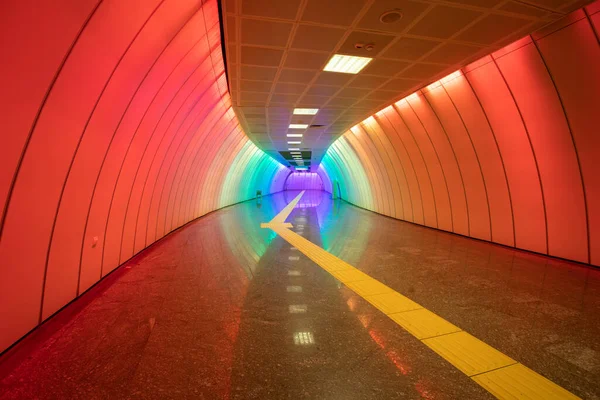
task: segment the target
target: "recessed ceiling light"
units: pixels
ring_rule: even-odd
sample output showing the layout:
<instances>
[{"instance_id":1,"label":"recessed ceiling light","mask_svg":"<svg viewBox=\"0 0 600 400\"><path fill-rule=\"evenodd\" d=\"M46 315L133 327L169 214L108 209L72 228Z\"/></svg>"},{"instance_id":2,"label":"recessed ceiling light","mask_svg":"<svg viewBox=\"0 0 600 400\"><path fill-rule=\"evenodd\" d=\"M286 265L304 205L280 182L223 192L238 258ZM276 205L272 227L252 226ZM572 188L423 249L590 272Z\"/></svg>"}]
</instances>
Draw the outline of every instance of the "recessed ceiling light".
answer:
<instances>
[{"instance_id":1,"label":"recessed ceiling light","mask_svg":"<svg viewBox=\"0 0 600 400\"><path fill-rule=\"evenodd\" d=\"M302 153L298 151L292 151L291 154L296 154L300 155Z\"/></svg>"},{"instance_id":2,"label":"recessed ceiling light","mask_svg":"<svg viewBox=\"0 0 600 400\"><path fill-rule=\"evenodd\" d=\"M308 167L296 167L297 170L308 170Z\"/></svg>"},{"instance_id":3,"label":"recessed ceiling light","mask_svg":"<svg viewBox=\"0 0 600 400\"><path fill-rule=\"evenodd\" d=\"M287 137L303 137L303 134L287 134Z\"/></svg>"},{"instance_id":4,"label":"recessed ceiling light","mask_svg":"<svg viewBox=\"0 0 600 400\"><path fill-rule=\"evenodd\" d=\"M296 151L300 150L300 148L288 148L288 151Z\"/></svg>"},{"instance_id":5,"label":"recessed ceiling light","mask_svg":"<svg viewBox=\"0 0 600 400\"><path fill-rule=\"evenodd\" d=\"M308 124L290 124L289 127L289 129L306 129L308 126Z\"/></svg>"},{"instance_id":6,"label":"recessed ceiling light","mask_svg":"<svg viewBox=\"0 0 600 400\"><path fill-rule=\"evenodd\" d=\"M289 141L286 143L291 144L301 144L301 141Z\"/></svg>"},{"instance_id":7,"label":"recessed ceiling light","mask_svg":"<svg viewBox=\"0 0 600 400\"><path fill-rule=\"evenodd\" d=\"M344 73L355 74L359 73L372 59L368 57L361 57L335 54L330 60L325 67L324 71Z\"/></svg>"},{"instance_id":8,"label":"recessed ceiling light","mask_svg":"<svg viewBox=\"0 0 600 400\"><path fill-rule=\"evenodd\" d=\"M294 115L316 115L319 110L320 109L310 108L295 108L293 112Z\"/></svg>"}]
</instances>

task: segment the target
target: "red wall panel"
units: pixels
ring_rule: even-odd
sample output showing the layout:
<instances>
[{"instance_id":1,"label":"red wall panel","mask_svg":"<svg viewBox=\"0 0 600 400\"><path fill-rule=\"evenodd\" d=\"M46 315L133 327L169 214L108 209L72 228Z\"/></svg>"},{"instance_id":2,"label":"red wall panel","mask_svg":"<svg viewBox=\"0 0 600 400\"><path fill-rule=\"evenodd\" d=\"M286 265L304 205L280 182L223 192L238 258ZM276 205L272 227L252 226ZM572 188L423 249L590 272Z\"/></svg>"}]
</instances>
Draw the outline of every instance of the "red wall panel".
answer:
<instances>
[{"instance_id":1,"label":"red wall panel","mask_svg":"<svg viewBox=\"0 0 600 400\"><path fill-rule=\"evenodd\" d=\"M583 13L577 13L577 20L564 28L540 38L536 41L557 90L570 126L579 160L587 208L589 246L592 264L600 265L600 175L598 171L598 157L600 153L600 137L597 133L599 124L598 112L600 105L600 50L598 39L589 21Z\"/></svg>"},{"instance_id":2,"label":"red wall panel","mask_svg":"<svg viewBox=\"0 0 600 400\"><path fill-rule=\"evenodd\" d=\"M3 54L11 54L11 62L0 65L3 89L0 99L5 125L12 133L1 138L0 221L0 352L143 248L183 224L217 208L251 198L259 188L265 193L282 190L288 170L253 145L242 131L231 108L224 71L216 0L152 0L140 2L102 1L11 2L10 7L0 6L0 32L6 40L1 43ZM197 175L198 161L212 169L208 175ZM252 171L252 179L240 179L247 169ZM202 201L203 207L190 205Z\"/></svg>"},{"instance_id":3,"label":"red wall panel","mask_svg":"<svg viewBox=\"0 0 600 400\"><path fill-rule=\"evenodd\" d=\"M547 251L545 216L544 206L536 162L520 112L515 103L511 92L493 59L488 56L485 63L467 72L466 76L480 100L495 135L507 175L512 200L515 225L516 246L525 249L543 253Z\"/></svg>"}]
</instances>

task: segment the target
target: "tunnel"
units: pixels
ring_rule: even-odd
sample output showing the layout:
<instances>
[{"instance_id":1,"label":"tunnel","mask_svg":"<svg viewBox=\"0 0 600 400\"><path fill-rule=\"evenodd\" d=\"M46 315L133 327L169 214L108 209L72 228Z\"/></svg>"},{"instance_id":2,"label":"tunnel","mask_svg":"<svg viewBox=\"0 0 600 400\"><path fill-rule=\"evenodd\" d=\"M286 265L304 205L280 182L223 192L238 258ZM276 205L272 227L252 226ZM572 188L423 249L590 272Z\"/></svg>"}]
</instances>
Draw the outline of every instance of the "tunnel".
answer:
<instances>
[{"instance_id":1,"label":"tunnel","mask_svg":"<svg viewBox=\"0 0 600 400\"><path fill-rule=\"evenodd\" d=\"M600 399L600 1L542 0L7 0L0 3L0 116L0 399L288 399Z\"/></svg>"}]
</instances>

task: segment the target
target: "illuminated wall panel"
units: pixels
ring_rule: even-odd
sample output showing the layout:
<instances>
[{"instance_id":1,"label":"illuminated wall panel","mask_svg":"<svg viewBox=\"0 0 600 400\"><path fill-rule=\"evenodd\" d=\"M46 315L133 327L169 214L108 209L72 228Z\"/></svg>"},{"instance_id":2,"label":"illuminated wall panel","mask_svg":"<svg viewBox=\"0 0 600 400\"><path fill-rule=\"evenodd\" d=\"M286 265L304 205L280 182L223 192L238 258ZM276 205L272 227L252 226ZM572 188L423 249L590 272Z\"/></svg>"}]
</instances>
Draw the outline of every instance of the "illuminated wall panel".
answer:
<instances>
[{"instance_id":1,"label":"illuminated wall panel","mask_svg":"<svg viewBox=\"0 0 600 400\"><path fill-rule=\"evenodd\" d=\"M600 6L599 2L481 59L378 112L347 131L327 151L320 168L333 181L339 179L342 197L352 203L385 215L477 238L576 261L600 265L600 193L598 115L600 108L600 41L593 27L597 23Z\"/></svg>"},{"instance_id":2,"label":"illuminated wall panel","mask_svg":"<svg viewBox=\"0 0 600 400\"><path fill-rule=\"evenodd\" d=\"M324 190L324 186L323 181L321 177L318 173L314 172L294 172L289 175L285 183L285 190ZM329 187L329 192L331 189Z\"/></svg>"},{"instance_id":3,"label":"illuminated wall panel","mask_svg":"<svg viewBox=\"0 0 600 400\"><path fill-rule=\"evenodd\" d=\"M132 2L106 1L62 1L16 2L0 13L0 32L4 38L2 53L11 56L11 63L0 63L2 86L0 96L5 134L1 139L0 154L0 286L0 352L139 251L180 226L215 209L252 198L259 189L265 194L282 190L289 171L257 148L244 134L231 107L224 70L216 1L182 0Z\"/></svg>"}]
</instances>

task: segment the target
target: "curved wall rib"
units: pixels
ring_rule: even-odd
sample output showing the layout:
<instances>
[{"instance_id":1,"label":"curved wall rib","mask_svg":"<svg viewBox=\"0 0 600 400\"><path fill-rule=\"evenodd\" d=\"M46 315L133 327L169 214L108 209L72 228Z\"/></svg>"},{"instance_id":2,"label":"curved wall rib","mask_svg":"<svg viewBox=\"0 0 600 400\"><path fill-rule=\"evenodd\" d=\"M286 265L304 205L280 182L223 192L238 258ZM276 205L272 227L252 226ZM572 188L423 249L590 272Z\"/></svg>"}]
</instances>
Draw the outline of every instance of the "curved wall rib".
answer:
<instances>
[{"instance_id":1,"label":"curved wall rib","mask_svg":"<svg viewBox=\"0 0 600 400\"><path fill-rule=\"evenodd\" d=\"M331 146L321 164L322 173L340 182L342 198L362 207L385 215L463 235L575 261L600 265L600 176L597 171L600 154L600 138L597 134L600 104L600 49L596 29L600 12L600 3L595 3L540 31L479 60L384 109L350 129Z\"/></svg>"},{"instance_id":2,"label":"curved wall rib","mask_svg":"<svg viewBox=\"0 0 600 400\"><path fill-rule=\"evenodd\" d=\"M0 65L3 92L0 96L4 134L0 148L0 326L0 352L142 249L191 220L219 208L254 197L258 189L265 194L281 190L289 171L257 148L244 134L230 105L221 50L217 0L158 0L135 2L112 0L60 1L12 2L9 10L2 8L0 15L0 36L13 40L2 44L5 54L11 54L12 62Z\"/></svg>"}]
</instances>

